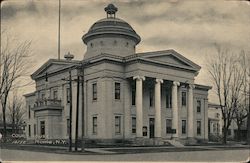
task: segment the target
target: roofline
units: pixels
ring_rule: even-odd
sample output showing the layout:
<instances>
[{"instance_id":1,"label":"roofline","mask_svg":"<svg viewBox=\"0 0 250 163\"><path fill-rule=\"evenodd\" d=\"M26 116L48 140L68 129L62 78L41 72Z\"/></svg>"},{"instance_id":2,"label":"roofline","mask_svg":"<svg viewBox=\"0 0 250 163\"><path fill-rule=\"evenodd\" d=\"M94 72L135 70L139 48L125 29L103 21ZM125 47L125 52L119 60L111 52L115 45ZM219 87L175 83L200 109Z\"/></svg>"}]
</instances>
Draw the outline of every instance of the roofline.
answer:
<instances>
[{"instance_id":1,"label":"roofline","mask_svg":"<svg viewBox=\"0 0 250 163\"><path fill-rule=\"evenodd\" d=\"M79 64L82 62L78 60L72 60L56 59L50 59L41 66L33 73L32 72L31 77L34 81L35 80L35 76L44 69L48 67L50 64L54 63L58 63L68 65L70 63Z\"/></svg>"},{"instance_id":2,"label":"roofline","mask_svg":"<svg viewBox=\"0 0 250 163\"><path fill-rule=\"evenodd\" d=\"M176 51L172 49L166 49L168 50L153 51L138 53L136 53L136 55L143 56L147 56L155 54L162 54L166 53L170 54L174 54L181 59L182 59L194 66L198 71L201 69L201 66L200 66L187 58L182 55Z\"/></svg>"},{"instance_id":3,"label":"roofline","mask_svg":"<svg viewBox=\"0 0 250 163\"><path fill-rule=\"evenodd\" d=\"M208 106L214 107L218 107L219 109L220 105L221 104L216 104L214 103L208 102Z\"/></svg>"},{"instance_id":4,"label":"roofline","mask_svg":"<svg viewBox=\"0 0 250 163\"><path fill-rule=\"evenodd\" d=\"M25 94L22 96L26 97L35 96L35 92L32 92L30 93Z\"/></svg>"},{"instance_id":5,"label":"roofline","mask_svg":"<svg viewBox=\"0 0 250 163\"><path fill-rule=\"evenodd\" d=\"M62 72L64 72L70 69L73 70L73 69L77 69L79 65L69 65L69 66L61 68L62 69L58 69L51 72L47 73L48 77L54 76L52 75L54 74L58 74ZM37 77L33 79L33 80L45 78L45 74L37 76L35 76Z\"/></svg>"},{"instance_id":6,"label":"roofline","mask_svg":"<svg viewBox=\"0 0 250 163\"><path fill-rule=\"evenodd\" d=\"M110 35L113 36L117 36L122 37L120 36L129 37L134 40L137 45L141 40L140 36L136 33L135 34L131 34L123 32L110 32L106 31L108 32L100 32L90 33L86 33L86 34L82 36L82 39L85 45L86 43L86 46L88 42L96 38L103 37Z\"/></svg>"},{"instance_id":7,"label":"roofline","mask_svg":"<svg viewBox=\"0 0 250 163\"><path fill-rule=\"evenodd\" d=\"M83 60L82 63L89 64L97 62L103 60L108 60L115 61L123 63L128 63L132 61L140 60L148 63L157 64L171 67L188 71L197 72L200 70L195 68L191 67L182 66L174 64L162 62L154 60L152 60L142 57L141 56L137 54L133 54L125 57L118 56L111 54L106 53L102 53L100 54Z\"/></svg>"},{"instance_id":8,"label":"roofline","mask_svg":"<svg viewBox=\"0 0 250 163\"><path fill-rule=\"evenodd\" d=\"M212 86L203 85L199 84L194 84L195 86L195 88L204 90L208 90L212 89Z\"/></svg>"}]
</instances>

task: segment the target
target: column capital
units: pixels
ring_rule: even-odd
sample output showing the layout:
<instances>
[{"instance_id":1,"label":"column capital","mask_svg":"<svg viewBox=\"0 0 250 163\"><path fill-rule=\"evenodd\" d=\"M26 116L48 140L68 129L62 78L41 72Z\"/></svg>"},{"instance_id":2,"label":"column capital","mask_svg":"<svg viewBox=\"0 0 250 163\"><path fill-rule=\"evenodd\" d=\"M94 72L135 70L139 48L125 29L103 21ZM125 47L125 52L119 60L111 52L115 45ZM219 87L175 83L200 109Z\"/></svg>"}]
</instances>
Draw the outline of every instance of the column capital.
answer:
<instances>
[{"instance_id":1,"label":"column capital","mask_svg":"<svg viewBox=\"0 0 250 163\"><path fill-rule=\"evenodd\" d=\"M195 87L195 85L193 84L189 84L188 87L190 89L194 89Z\"/></svg>"},{"instance_id":2,"label":"column capital","mask_svg":"<svg viewBox=\"0 0 250 163\"><path fill-rule=\"evenodd\" d=\"M161 79L157 79L156 77L156 81L155 79L156 83L163 83L163 80Z\"/></svg>"},{"instance_id":3,"label":"column capital","mask_svg":"<svg viewBox=\"0 0 250 163\"><path fill-rule=\"evenodd\" d=\"M180 82L174 81L173 82L173 86L180 86Z\"/></svg>"},{"instance_id":4,"label":"column capital","mask_svg":"<svg viewBox=\"0 0 250 163\"><path fill-rule=\"evenodd\" d=\"M133 80L143 80L144 82L145 78L144 76L135 76L134 75Z\"/></svg>"}]
</instances>

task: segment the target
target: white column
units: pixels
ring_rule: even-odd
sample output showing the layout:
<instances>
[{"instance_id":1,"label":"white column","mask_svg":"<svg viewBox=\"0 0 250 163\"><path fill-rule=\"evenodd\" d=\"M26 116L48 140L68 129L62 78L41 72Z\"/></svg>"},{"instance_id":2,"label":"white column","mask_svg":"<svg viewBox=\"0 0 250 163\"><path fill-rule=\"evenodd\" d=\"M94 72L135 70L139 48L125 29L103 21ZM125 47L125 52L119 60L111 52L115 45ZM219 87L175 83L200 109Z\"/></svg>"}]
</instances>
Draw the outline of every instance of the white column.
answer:
<instances>
[{"instance_id":1,"label":"white column","mask_svg":"<svg viewBox=\"0 0 250 163\"><path fill-rule=\"evenodd\" d=\"M145 80L145 77L140 76L136 76L132 78L135 80L136 80L136 136L138 137L142 137L142 133L143 119L142 107L143 105L143 100L142 98L143 94L142 90L143 92L142 86L143 82L141 81Z\"/></svg>"},{"instance_id":2,"label":"white column","mask_svg":"<svg viewBox=\"0 0 250 163\"><path fill-rule=\"evenodd\" d=\"M172 134L172 137L177 138L178 136L178 102L177 98L178 100L177 93L177 86L181 85L179 84L181 83L175 81L173 82L172 91L172 129L176 130L174 131L176 132Z\"/></svg>"},{"instance_id":3,"label":"white column","mask_svg":"<svg viewBox=\"0 0 250 163\"><path fill-rule=\"evenodd\" d=\"M155 88L155 137L157 137L157 138L161 137L161 83L163 83L163 80L161 79L156 79Z\"/></svg>"},{"instance_id":4,"label":"white column","mask_svg":"<svg viewBox=\"0 0 250 163\"><path fill-rule=\"evenodd\" d=\"M124 135L125 139L127 139L131 137L131 123L132 125L131 120L131 106L127 104L131 104L131 100L130 95L131 91L130 82L127 80L125 80L123 85L124 87L124 104L123 102L124 108Z\"/></svg>"},{"instance_id":5,"label":"white column","mask_svg":"<svg viewBox=\"0 0 250 163\"><path fill-rule=\"evenodd\" d=\"M189 83L188 90L188 114L187 112L188 116L188 138L193 138L194 136L194 129L193 122L194 124L193 111L194 113L193 104L193 93L194 85L190 84Z\"/></svg>"}]
</instances>

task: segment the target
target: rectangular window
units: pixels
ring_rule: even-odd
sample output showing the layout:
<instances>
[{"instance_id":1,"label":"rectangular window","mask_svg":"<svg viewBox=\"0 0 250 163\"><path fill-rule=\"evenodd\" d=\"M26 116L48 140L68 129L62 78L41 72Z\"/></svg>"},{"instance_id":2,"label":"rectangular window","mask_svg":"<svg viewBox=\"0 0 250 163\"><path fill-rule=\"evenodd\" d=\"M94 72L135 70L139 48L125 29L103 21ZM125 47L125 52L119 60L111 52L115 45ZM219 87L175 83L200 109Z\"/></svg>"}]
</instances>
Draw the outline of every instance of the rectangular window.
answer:
<instances>
[{"instance_id":1,"label":"rectangular window","mask_svg":"<svg viewBox=\"0 0 250 163\"><path fill-rule=\"evenodd\" d=\"M30 120L31 116L31 106L29 104L28 109L29 109L28 112L28 117Z\"/></svg>"},{"instance_id":2,"label":"rectangular window","mask_svg":"<svg viewBox=\"0 0 250 163\"><path fill-rule=\"evenodd\" d=\"M200 113L201 111L201 101L199 100L197 100L197 113Z\"/></svg>"},{"instance_id":3,"label":"rectangular window","mask_svg":"<svg viewBox=\"0 0 250 163\"><path fill-rule=\"evenodd\" d=\"M168 134L172 133L172 120L170 119L166 119L166 133Z\"/></svg>"},{"instance_id":4,"label":"rectangular window","mask_svg":"<svg viewBox=\"0 0 250 163\"><path fill-rule=\"evenodd\" d=\"M121 117L119 116L115 116L115 134L120 134L121 132Z\"/></svg>"},{"instance_id":5,"label":"rectangular window","mask_svg":"<svg viewBox=\"0 0 250 163\"><path fill-rule=\"evenodd\" d=\"M31 126L30 124L28 130L30 131L28 133L30 138L31 136Z\"/></svg>"},{"instance_id":6,"label":"rectangular window","mask_svg":"<svg viewBox=\"0 0 250 163\"><path fill-rule=\"evenodd\" d=\"M93 117L93 134L97 134L97 117Z\"/></svg>"},{"instance_id":7,"label":"rectangular window","mask_svg":"<svg viewBox=\"0 0 250 163\"><path fill-rule=\"evenodd\" d=\"M152 87L149 91L149 97L150 107L154 106L153 105L154 98L153 100L154 97L153 95L153 91Z\"/></svg>"},{"instance_id":8,"label":"rectangular window","mask_svg":"<svg viewBox=\"0 0 250 163\"><path fill-rule=\"evenodd\" d=\"M41 99L45 99L45 94L43 92L41 95Z\"/></svg>"},{"instance_id":9,"label":"rectangular window","mask_svg":"<svg viewBox=\"0 0 250 163\"><path fill-rule=\"evenodd\" d=\"M182 120L182 134L186 134L186 120Z\"/></svg>"},{"instance_id":10,"label":"rectangular window","mask_svg":"<svg viewBox=\"0 0 250 163\"><path fill-rule=\"evenodd\" d=\"M34 124L34 136L36 136L36 124Z\"/></svg>"},{"instance_id":11,"label":"rectangular window","mask_svg":"<svg viewBox=\"0 0 250 163\"><path fill-rule=\"evenodd\" d=\"M132 87L132 105L135 105L136 101L135 96L136 96L136 92L135 87Z\"/></svg>"},{"instance_id":12,"label":"rectangular window","mask_svg":"<svg viewBox=\"0 0 250 163\"><path fill-rule=\"evenodd\" d=\"M132 133L136 133L136 117L132 117Z\"/></svg>"},{"instance_id":13,"label":"rectangular window","mask_svg":"<svg viewBox=\"0 0 250 163\"><path fill-rule=\"evenodd\" d=\"M69 135L70 131L70 119L67 119L67 137Z\"/></svg>"},{"instance_id":14,"label":"rectangular window","mask_svg":"<svg viewBox=\"0 0 250 163\"><path fill-rule=\"evenodd\" d=\"M186 106L186 92L182 92L182 106Z\"/></svg>"},{"instance_id":15,"label":"rectangular window","mask_svg":"<svg viewBox=\"0 0 250 163\"><path fill-rule=\"evenodd\" d=\"M56 101L58 98L58 92L59 91L55 90L53 92L53 97Z\"/></svg>"},{"instance_id":16,"label":"rectangular window","mask_svg":"<svg viewBox=\"0 0 250 163\"><path fill-rule=\"evenodd\" d=\"M213 124L213 133L216 133L217 129L217 124Z\"/></svg>"},{"instance_id":17,"label":"rectangular window","mask_svg":"<svg viewBox=\"0 0 250 163\"><path fill-rule=\"evenodd\" d=\"M70 103L70 89L68 87L66 90L66 97L67 103Z\"/></svg>"},{"instance_id":18,"label":"rectangular window","mask_svg":"<svg viewBox=\"0 0 250 163\"><path fill-rule=\"evenodd\" d=\"M92 86L92 98L93 100L97 100L97 83L93 83Z\"/></svg>"},{"instance_id":19,"label":"rectangular window","mask_svg":"<svg viewBox=\"0 0 250 163\"><path fill-rule=\"evenodd\" d=\"M41 136L45 136L45 121L40 121L40 134Z\"/></svg>"},{"instance_id":20,"label":"rectangular window","mask_svg":"<svg viewBox=\"0 0 250 163\"><path fill-rule=\"evenodd\" d=\"M218 122L217 124L217 134L221 133L220 132L220 126Z\"/></svg>"},{"instance_id":21,"label":"rectangular window","mask_svg":"<svg viewBox=\"0 0 250 163\"><path fill-rule=\"evenodd\" d=\"M143 133L143 136L147 136L147 126L143 126L143 131L142 129Z\"/></svg>"},{"instance_id":22,"label":"rectangular window","mask_svg":"<svg viewBox=\"0 0 250 163\"><path fill-rule=\"evenodd\" d=\"M215 115L216 118L219 118L220 116L219 112L218 114L217 112Z\"/></svg>"},{"instance_id":23,"label":"rectangular window","mask_svg":"<svg viewBox=\"0 0 250 163\"><path fill-rule=\"evenodd\" d=\"M201 135L201 121L197 121L197 135Z\"/></svg>"},{"instance_id":24,"label":"rectangular window","mask_svg":"<svg viewBox=\"0 0 250 163\"><path fill-rule=\"evenodd\" d=\"M120 83L117 83L116 81L115 86L115 99L120 99Z\"/></svg>"},{"instance_id":25,"label":"rectangular window","mask_svg":"<svg viewBox=\"0 0 250 163\"><path fill-rule=\"evenodd\" d=\"M171 89L167 89L166 92L166 108L172 108L172 94Z\"/></svg>"}]
</instances>

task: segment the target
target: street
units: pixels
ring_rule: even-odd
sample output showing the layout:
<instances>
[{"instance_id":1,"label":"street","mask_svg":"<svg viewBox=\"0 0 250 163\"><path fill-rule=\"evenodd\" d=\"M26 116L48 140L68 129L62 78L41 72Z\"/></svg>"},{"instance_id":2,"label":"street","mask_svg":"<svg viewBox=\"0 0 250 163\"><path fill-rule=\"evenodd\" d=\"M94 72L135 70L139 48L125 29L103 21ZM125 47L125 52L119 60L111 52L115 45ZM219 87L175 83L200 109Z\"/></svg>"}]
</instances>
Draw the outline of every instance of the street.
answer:
<instances>
[{"instance_id":1,"label":"street","mask_svg":"<svg viewBox=\"0 0 250 163\"><path fill-rule=\"evenodd\" d=\"M107 154L103 155L93 154L89 155L79 154L56 154L52 153L38 152L19 150L1 149L1 159L4 161L162 161L166 162L173 161L183 161L187 162L192 161L206 161L204 162L218 161L222 162L229 161L237 162L242 161L246 161L249 156L249 149L217 149L213 150L193 151L173 152L175 151L169 152L147 153L123 154Z\"/></svg>"}]
</instances>

